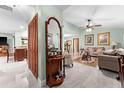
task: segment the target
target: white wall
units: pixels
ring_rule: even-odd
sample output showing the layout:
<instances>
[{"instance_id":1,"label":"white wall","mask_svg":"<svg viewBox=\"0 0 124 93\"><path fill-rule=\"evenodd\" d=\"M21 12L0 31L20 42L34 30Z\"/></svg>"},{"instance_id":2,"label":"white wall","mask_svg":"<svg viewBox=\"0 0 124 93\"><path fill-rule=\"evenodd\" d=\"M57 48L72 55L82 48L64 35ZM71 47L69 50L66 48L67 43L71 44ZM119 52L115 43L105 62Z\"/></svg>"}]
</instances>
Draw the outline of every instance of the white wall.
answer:
<instances>
[{"instance_id":1,"label":"white wall","mask_svg":"<svg viewBox=\"0 0 124 93\"><path fill-rule=\"evenodd\" d=\"M21 38L24 37L28 37L28 31L26 30L22 31L20 31L15 33L15 47L17 47L22 46L22 42Z\"/></svg>"},{"instance_id":2,"label":"white wall","mask_svg":"<svg viewBox=\"0 0 124 93\"><path fill-rule=\"evenodd\" d=\"M85 46L85 35L92 34L94 34L94 44L95 45L91 46L90 47L96 46L94 47L101 46L97 44L99 43L97 42L98 38L98 33L109 32L110 32L110 45L109 46L105 45L103 45L103 47L110 48L112 47L111 44L112 41L114 41L119 44L117 45L120 49L120 47L123 48L124 48L124 29L117 29L113 28L115 29L111 28L112 29L108 28L110 29L105 28L107 29L99 28L95 28L97 29L91 32L87 32L82 30L83 32L81 35L82 44L81 42L82 47L88 47L88 46Z\"/></svg>"},{"instance_id":3,"label":"white wall","mask_svg":"<svg viewBox=\"0 0 124 93\"><path fill-rule=\"evenodd\" d=\"M72 41L71 51L73 49L73 38L79 38L79 43L80 45L79 45L79 50L81 48L82 45L81 45L82 39L81 39L81 35L84 32L74 25L73 25L63 20L63 25L65 26L63 27L63 34L64 34L64 36L66 35L70 35L70 36L66 36L66 37L64 37L64 41L66 41L66 40L71 40ZM64 45L64 44L63 45ZM64 47L64 46L63 46Z\"/></svg>"}]
</instances>

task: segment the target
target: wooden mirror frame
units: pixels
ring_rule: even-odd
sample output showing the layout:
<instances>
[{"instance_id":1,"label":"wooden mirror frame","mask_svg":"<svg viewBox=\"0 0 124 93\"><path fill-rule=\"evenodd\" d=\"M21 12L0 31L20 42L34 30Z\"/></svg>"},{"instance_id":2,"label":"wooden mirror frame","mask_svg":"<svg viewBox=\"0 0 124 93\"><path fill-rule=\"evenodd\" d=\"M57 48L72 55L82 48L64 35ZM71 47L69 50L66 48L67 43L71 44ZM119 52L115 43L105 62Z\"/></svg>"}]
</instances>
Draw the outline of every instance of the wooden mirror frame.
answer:
<instances>
[{"instance_id":1,"label":"wooden mirror frame","mask_svg":"<svg viewBox=\"0 0 124 93\"><path fill-rule=\"evenodd\" d=\"M60 44L59 48L60 46L60 51L61 51L60 55L62 55L62 29L59 21L54 17L52 17L48 18L48 19L45 23L46 36L45 34L46 38L45 36L46 40L46 83L48 86L52 86L55 84L52 85L51 83L51 85L48 83L49 79L49 72L48 68L49 70L49 64L52 62L49 63L50 56L48 54L48 34L49 28L48 27L50 23L51 20L55 20L53 21L57 22L60 32L59 31L60 35ZM61 63L61 65L62 65L62 64ZM57 83L56 82L56 84L57 84Z\"/></svg>"},{"instance_id":2,"label":"wooden mirror frame","mask_svg":"<svg viewBox=\"0 0 124 93\"><path fill-rule=\"evenodd\" d=\"M49 17L45 24L46 34L46 60L48 57L48 32L49 28L48 27L50 23L51 20L53 20L57 22L60 32L60 49L62 52L62 31L61 26L58 20L54 17L50 17L50 19Z\"/></svg>"}]
</instances>

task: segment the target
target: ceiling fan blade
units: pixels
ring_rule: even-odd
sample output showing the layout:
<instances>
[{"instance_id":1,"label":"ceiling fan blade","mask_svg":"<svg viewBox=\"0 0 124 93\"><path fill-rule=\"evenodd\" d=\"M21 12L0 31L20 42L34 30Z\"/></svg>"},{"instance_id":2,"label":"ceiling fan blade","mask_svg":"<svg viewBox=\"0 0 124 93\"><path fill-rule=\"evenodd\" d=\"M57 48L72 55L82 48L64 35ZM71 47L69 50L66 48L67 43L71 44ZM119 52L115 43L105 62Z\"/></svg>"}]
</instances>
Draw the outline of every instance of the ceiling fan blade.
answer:
<instances>
[{"instance_id":1,"label":"ceiling fan blade","mask_svg":"<svg viewBox=\"0 0 124 93\"><path fill-rule=\"evenodd\" d=\"M88 27L82 26L81 26L78 28L83 30L87 28Z\"/></svg>"},{"instance_id":2,"label":"ceiling fan blade","mask_svg":"<svg viewBox=\"0 0 124 93\"><path fill-rule=\"evenodd\" d=\"M98 25L94 25L95 27L99 27L103 25L99 24Z\"/></svg>"},{"instance_id":3,"label":"ceiling fan blade","mask_svg":"<svg viewBox=\"0 0 124 93\"><path fill-rule=\"evenodd\" d=\"M100 25L97 25L87 26L87 28L93 28L103 26L99 24Z\"/></svg>"},{"instance_id":4,"label":"ceiling fan blade","mask_svg":"<svg viewBox=\"0 0 124 93\"><path fill-rule=\"evenodd\" d=\"M3 9L7 10L8 11L12 11L13 10L12 7L10 7L6 5L0 5L0 8Z\"/></svg>"}]
</instances>

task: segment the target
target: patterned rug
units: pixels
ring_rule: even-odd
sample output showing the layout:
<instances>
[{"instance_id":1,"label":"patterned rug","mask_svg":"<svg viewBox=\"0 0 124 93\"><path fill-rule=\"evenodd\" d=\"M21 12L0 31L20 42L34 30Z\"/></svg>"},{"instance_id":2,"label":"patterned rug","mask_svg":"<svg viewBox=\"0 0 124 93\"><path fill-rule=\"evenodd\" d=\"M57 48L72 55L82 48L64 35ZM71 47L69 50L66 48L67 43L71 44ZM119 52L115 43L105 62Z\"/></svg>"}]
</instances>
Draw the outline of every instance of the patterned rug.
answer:
<instances>
[{"instance_id":1,"label":"patterned rug","mask_svg":"<svg viewBox=\"0 0 124 93\"><path fill-rule=\"evenodd\" d=\"M93 59L90 61L85 61L81 59L78 59L74 61L77 63L84 64L89 66L96 67L98 63L98 61L94 59Z\"/></svg>"}]
</instances>

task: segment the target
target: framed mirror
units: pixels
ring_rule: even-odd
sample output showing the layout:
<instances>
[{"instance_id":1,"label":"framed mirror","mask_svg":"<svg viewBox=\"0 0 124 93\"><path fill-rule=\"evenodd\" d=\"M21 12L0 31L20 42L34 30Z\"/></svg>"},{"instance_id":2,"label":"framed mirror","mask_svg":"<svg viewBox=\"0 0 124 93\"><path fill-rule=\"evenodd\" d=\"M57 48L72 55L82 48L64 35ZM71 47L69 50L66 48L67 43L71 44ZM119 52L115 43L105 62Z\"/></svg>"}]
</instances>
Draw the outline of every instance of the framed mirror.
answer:
<instances>
[{"instance_id":1,"label":"framed mirror","mask_svg":"<svg viewBox=\"0 0 124 93\"><path fill-rule=\"evenodd\" d=\"M64 60L64 56L62 54L62 32L60 24L58 20L54 17L50 17L46 22L46 26L45 24L46 28L46 81L47 85L51 87L54 86L62 84L63 80L64 82L65 75Z\"/></svg>"},{"instance_id":2,"label":"framed mirror","mask_svg":"<svg viewBox=\"0 0 124 93\"><path fill-rule=\"evenodd\" d=\"M46 21L46 47L47 51L46 52L48 57L56 56L57 55L61 55L62 53L61 54L62 50L62 42L61 27L59 22L55 17L51 17L47 20L49 21Z\"/></svg>"}]
</instances>

